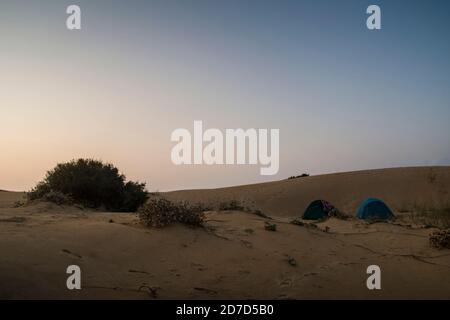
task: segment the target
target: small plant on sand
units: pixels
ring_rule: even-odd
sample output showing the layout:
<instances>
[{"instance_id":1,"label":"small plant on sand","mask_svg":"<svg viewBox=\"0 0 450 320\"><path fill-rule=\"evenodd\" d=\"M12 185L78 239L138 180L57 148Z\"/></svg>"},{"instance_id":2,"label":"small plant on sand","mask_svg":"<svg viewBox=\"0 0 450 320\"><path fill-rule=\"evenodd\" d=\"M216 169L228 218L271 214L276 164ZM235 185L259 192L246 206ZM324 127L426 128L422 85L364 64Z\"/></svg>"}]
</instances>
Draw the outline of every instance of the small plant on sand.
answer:
<instances>
[{"instance_id":1,"label":"small plant on sand","mask_svg":"<svg viewBox=\"0 0 450 320\"><path fill-rule=\"evenodd\" d=\"M431 168L427 175L427 179L428 183L433 184L434 184L434 181L435 183L437 177L436 172L435 174Z\"/></svg>"},{"instance_id":2,"label":"small plant on sand","mask_svg":"<svg viewBox=\"0 0 450 320\"><path fill-rule=\"evenodd\" d=\"M27 194L29 200L35 200L40 199L53 202L60 204L75 203L94 208L102 207L107 210L129 212L136 211L148 198L144 183L133 182L131 181L125 182L125 176L119 173L119 170L111 164L105 164L100 161L89 159L79 159L64 163L59 164L52 170L47 172L45 179L41 182Z\"/></svg>"},{"instance_id":3,"label":"small plant on sand","mask_svg":"<svg viewBox=\"0 0 450 320\"><path fill-rule=\"evenodd\" d=\"M244 211L245 208L244 207L239 201L235 200L232 200L228 202L224 202L220 203L219 208L220 211Z\"/></svg>"},{"instance_id":4,"label":"small plant on sand","mask_svg":"<svg viewBox=\"0 0 450 320\"><path fill-rule=\"evenodd\" d=\"M256 215L263 218L268 219L272 219L272 218L264 213L260 210L259 209L253 210L249 209L251 210L248 210L248 212Z\"/></svg>"},{"instance_id":5,"label":"small plant on sand","mask_svg":"<svg viewBox=\"0 0 450 320\"><path fill-rule=\"evenodd\" d=\"M19 208L24 206L25 204L25 202L23 201L15 201L13 205L13 208Z\"/></svg>"},{"instance_id":6,"label":"small plant on sand","mask_svg":"<svg viewBox=\"0 0 450 320\"><path fill-rule=\"evenodd\" d=\"M397 212L400 213L407 213L411 212L411 209L405 204L402 205L397 208Z\"/></svg>"},{"instance_id":7,"label":"small plant on sand","mask_svg":"<svg viewBox=\"0 0 450 320\"><path fill-rule=\"evenodd\" d=\"M328 213L328 217L333 217L342 220L348 220L352 218L351 216L341 211L336 208L332 208Z\"/></svg>"},{"instance_id":8,"label":"small plant on sand","mask_svg":"<svg viewBox=\"0 0 450 320\"><path fill-rule=\"evenodd\" d=\"M427 225L437 227L442 229L446 229L450 228L450 205L440 207L428 207L430 208L422 207L415 207L412 213L407 217L410 217L414 223Z\"/></svg>"},{"instance_id":9,"label":"small plant on sand","mask_svg":"<svg viewBox=\"0 0 450 320\"><path fill-rule=\"evenodd\" d=\"M296 225L307 228L314 229L319 229L317 225L313 223L308 223L304 222L299 219L295 219L291 221L290 222L290 223Z\"/></svg>"},{"instance_id":10,"label":"small plant on sand","mask_svg":"<svg viewBox=\"0 0 450 320\"><path fill-rule=\"evenodd\" d=\"M287 255L287 261L290 265L294 267L297 266L297 260L296 262L295 258L291 257L292 256Z\"/></svg>"},{"instance_id":11,"label":"small plant on sand","mask_svg":"<svg viewBox=\"0 0 450 320\"><path fill-rule=\"evenodd\" d=\"M264 226L265 230L270 231L276 231L277 229L277 225L266 221Z\"/></svg>"},{"instance_id":12,"label":"small plant on sand","mask_svg":"<svg viewBox=\"0 0 450 320\"><path fill-rule=\"evenodd\" d=\"M254 232L254 230L250 228L246 228L245 230L244 228L244 232L246 232L248 234L253 234Z\"/></svg>"},{"instance_id":13,"label":"small plant on sand","mask_svg":"<svg viewBox=\"0 0 450 320\"><path fill-rule=\"evenodd\" d=\"M138 216L141 222L146 226L160 228L175 223L179 223L194 227L202 226L204 222L204 212L210 209L201 204L191 205L185 202L175 203L163 198L153 198L138 209Z\"/></svg>"},{"instance_id":14,"label":"small plant on sand","mask_svg":"<svg viewBox=\"0 0 450 320\"><path fill-rule=\"evenodd\" d=\"M429 238L431 246L440 249L450 249L450 229L446 229L448 230L441 230L431 233Z\"/></svg>"},{"instance_id":15,"label":"small plant on sand","mask_svg":"<svg viewBox=\"0 0 450 320\"><path fill-rule=\"evenodd\" d=\"M219 204L218 210L223 211L239 211L253 214L266 219L272 219L272 218L264 213L260 210L259 209L255 209L249 206L245 206L240 202L236 200L232 200L227 202L223 202Z\"/></svg>"}]
</instances>

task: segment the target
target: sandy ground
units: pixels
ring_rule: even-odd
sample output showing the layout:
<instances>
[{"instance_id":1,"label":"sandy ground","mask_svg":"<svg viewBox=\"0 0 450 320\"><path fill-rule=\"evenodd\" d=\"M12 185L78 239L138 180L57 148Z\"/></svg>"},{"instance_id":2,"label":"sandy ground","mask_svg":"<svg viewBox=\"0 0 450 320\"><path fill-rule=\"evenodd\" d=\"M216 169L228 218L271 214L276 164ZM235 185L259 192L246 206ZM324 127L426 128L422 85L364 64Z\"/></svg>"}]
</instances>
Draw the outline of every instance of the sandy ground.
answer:
<instances>
[{"instance_id":1,"label":"sandy ground","mask_svg":"<svg viewBox=\"0 0 450 320\"><path fill-rule=\"evenodd\" d=\"M430 247L427 235L435 229L391 223L368 223L355 219L344 221L333 218L318 224L316 229L290 224L289 219L299 217L308 201L324 197L353 215L358 203L368 196L382 197L399 214L398 209L418 204L432 206L449 202L450 167L377 170L320 176L249 186L209 190L172 192L163 196L180 200L219 202L233 197L259 208L272 217L278 229L274 232L265 230L264 223L269 220L250 213L234 211L208 211L206 227L194 229L178 225L157 229L142 228L135 215L96 212L46 203L36 203L13 209L14 203L23 197L22 193L0 192L0 299L52 298L69 299L201 299L310 299L315 298L336 299L345 298L358 299L427 298L450 299L450 250L438 250ZM82 272L82 290L69 291L66 287L66 267L72 264L80 265ZM366 286L366 267L373 264L379 265L382 271L381 290L368 290Z\"/></svg>"}]
</instances>

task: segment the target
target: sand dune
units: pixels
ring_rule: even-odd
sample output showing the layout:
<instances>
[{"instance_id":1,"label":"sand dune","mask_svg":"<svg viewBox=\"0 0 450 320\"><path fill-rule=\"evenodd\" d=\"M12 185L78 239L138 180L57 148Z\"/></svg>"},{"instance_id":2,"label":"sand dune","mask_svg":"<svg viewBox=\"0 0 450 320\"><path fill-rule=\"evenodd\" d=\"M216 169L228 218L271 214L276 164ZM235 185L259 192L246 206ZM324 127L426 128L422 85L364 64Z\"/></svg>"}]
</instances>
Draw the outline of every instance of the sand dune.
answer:
<instances>
[{"instance_id":1,"label":"sand dune","mask_svg":"<svg viewBox=\"0 0 450 320\"><path fill-rule=\"evenodd\" d=\"M233 199L237 199L246 206L254 207L271 216L288 217L293 217L301 215L305 207L312 201L318 199L324 199L329 201L347 214L354 215L360 203L368 197L375 197L383 199L393 210L402 211L412 210L417 207L438 207L450 204L450 167L411 167L349 172L315 176L258 184L225 188L200 190L186 190L167 193L163 194L170 199L209 203L213 204Z\"/></svg>"},{"instance_id":2,"label":"sand dune","mask_svg":"<svg viewBox=\"0 0 450 320\"><path fill-rule=\"evenodd\" d=\"M193 229L179 225L158 229L143 228L134 214L116 214L91 211L45 203L37 203L13 209L14 201L19 201L24 194L0 192L0 298L7 299L49 298L88 299L104 298L121 299L145 299L208 298L268 299L353 298L357 299L426 298L450 299L450 250L439 250L429 247L428 236L434 229L414 225L406 226L400 222L371 224L355 219L344 221L333 218L317 224L317 229L290 224L288 218L299 216L309 201L318 198L325 198L349 213L353 213L358 203L368 196L384 198L395 212L407 206L424 205L444 205L449 201L450 167L444 167L376 170L327 175L230 188L171 192L163 195L173 199L217 203L234 198L260 209L274 217L271 223L277 224L277 231L268 231L263 227L267 219L248 213L236 211L208 211L205 228ZM82 269L82 290L70 291L65 288L66 266L77 263ZM382 270L382 290L369 291L366 286L366 267L372 264L378 264Z\"/></svg>"},{"instance_id":3,"label":"sand dune","mask_svg":"<svg viewBox=\"0 0 450 320\"><path fill-rule=\"evenodd\" d=\"M25 193L23 192L10 192L2 190L0 190L0 208L9 208L13 207L16 202L25 200Z\"/></svg>"}]
</instances>

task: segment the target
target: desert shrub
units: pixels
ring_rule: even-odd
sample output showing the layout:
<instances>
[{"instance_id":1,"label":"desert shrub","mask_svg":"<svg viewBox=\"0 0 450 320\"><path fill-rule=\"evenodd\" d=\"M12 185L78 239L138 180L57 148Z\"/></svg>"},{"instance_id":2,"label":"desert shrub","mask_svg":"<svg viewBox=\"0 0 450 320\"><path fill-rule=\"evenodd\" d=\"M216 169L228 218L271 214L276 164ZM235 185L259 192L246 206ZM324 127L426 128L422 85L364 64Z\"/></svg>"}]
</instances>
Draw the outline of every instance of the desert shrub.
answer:
<instances>
[{"instance_id":1,"label":"desert shrub","mask_svg":"<svg viewBox=\"0 0 450 320\"><path fill-rule=\"evenodd\" d=\"M129 211L133 212L137 211L139 207L147 201L148 197L147 193L145 191L145 183L141 183L130 181L125 184L123 197L122 204L122 211Z\"/></svg>"},{"instance_id":2,"label":"desert shrub","mask_svg":"<svg viewBox=\"0 0 450 320\"><path fill-rule=\"evenodd\" d=\"M138 216L141 222L146 226L160 228L175 223L179 223L194 227L201 226L204 221L204 212L209 210L203 204L191 205L185 202L174 203L164 198L153 198L138 209Z\"/></svg>"},{"instance_id":3,"label":"desert shrub","mask_svg":"<svg viewBox=\"0 0 450 320\"><path fill-rule=\"evenodd\" d=\"M435 247L436 248L441 249L445 248L450 249L450 229L446 229L448 230L442 230L436 231L431 234L429 238L431 246Z\"/></svg>"},{"instance_id":4,"label":"desert shrub","mask_svg":"<svg viewBox=\"0 0 450 320\"><path fill-rule=\"evenodd\" d=\"M293 219L295 220L290 221L290 223L296 225L307 228L314 229L318 229L318 226L316 224L312 223L310 223L304 222L298 219Z\"/></svg>"},{"instance_id":5,"label":"desert shrub","mask_svg":"<svg viewBox=\"0 0 450 320\"><path fill-rule=\"evenodd\" d=\"M249 212L263 218L269 219L273 219L272 218L261 211L262 210L257 209L255 210L251 210L247 211Z\"/></svg>"},{"instance_id":6,"label":"desert shrub","mask_svg":"<svg viewBox=\"0 0 450 320\"><path fill-rule=\"evenodd\" d=\"M243 205L241 205L239 201L235 200L232 200L228 202L224 202L220 203L219 208L220 211L246 211L243 209L245 209Z\"/></svg>"},{"instance_id":7,"label":"desert shrub","mask_svg":"<svg viewBox=\"0 0 450 320\"><path fill-rule=\"evenodd\" d=\"M53 170L48 171L44 180L28 193L29 200L42 199L51 201L54 197L57 201L61 200L61 194L67 196L75 202L94 208L103 207L108 210L115 211L123 211L127 212L134 211L148 199L145 184L136 182L129 182L125 183L125 176L119 173L119 170L111 164L105 164L100 161L89 159L78 159L66 163L58 164ZM55 192L59 193L57 196Z\"/></svg>"},{"instance_id":8,"label":"desert shrub","mask_svg":"<svg viewBox=\"0 0 450 320\"><path fill-rule=\"evenodd\" d=\"M438 227L443 229L450 228L450 206L447 204L446 206L438 207L415 207L411 215L408 216L412 218L412 221L418 224L423 224Z\"/></svg>"},{"instance_id":9,"label":"desert shrub","mask_svg":"<svg viewBox=\"0 0 450 320\"><path fill-rule=\"evenodd\" d=\"M13 208L19 208L25 205L25 202L23 201L15 201L13 204Z\"/></svg>"},{"instance_id":10,"label":"desert shrub","mask_svg":"<svg viewBox=\"0 0 450 320\"><path fill-rule=\"evenodd\" d=\"M351 216L341 211L336 208L332 208L328 213L328 217L332 217L343 220L348 220L352 218Z\"/></svg>"},{"instance_id":11,"label":"desert shrub","mask_svg":"<svg viewBox=\"0 0 450 320\"><path fill-rule=\"evenodd\" d=\"M43 181L41 182L39 182L31 191L27 193L27 196L29 200L33 200L42 199L45 195L51 191L49 184L48 184Z\"/></svg>"},{"instance_id":12,"label":"desert shrub","mask_svg":"<svg viewBox=\"0 0 450 320\"><path fill-rule=\"evenodd\" d=\"M261 210L257 209L247 206L245 206L240 202L236 200L232 200L227 202L223 202L219 204L218 210L223 211L240 211L257 215L257 216L268 219L272 219L272 218L261 211Z\"/></svg>"},{"instance_id":13,"label":"desert shrub","mask_svg":"<svg viewBox=\"0 0 450 320\"><path fill-rule=\"evenodd\" d=\"M43 195L42 200L54 203L58 205L68 205L73 204L73 199L69 196L59 191L53 191L53 190Z\"/></svg>"}]
</instances>

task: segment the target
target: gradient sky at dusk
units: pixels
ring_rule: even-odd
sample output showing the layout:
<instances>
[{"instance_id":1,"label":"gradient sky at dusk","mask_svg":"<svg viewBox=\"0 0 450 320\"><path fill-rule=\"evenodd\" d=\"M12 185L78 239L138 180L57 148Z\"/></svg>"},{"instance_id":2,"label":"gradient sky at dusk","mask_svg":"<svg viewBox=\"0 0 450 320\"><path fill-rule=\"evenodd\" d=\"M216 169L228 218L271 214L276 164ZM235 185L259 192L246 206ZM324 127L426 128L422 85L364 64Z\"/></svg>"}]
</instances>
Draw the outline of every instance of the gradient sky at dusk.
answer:
<instances>
[{"instance_id":1,"label":"gradient sky at dusk","mask_svg":"<svg viewBox=\"0 0 450 320\"><path fill-rule=\"evenodd\" d=\"M44 177L46 171L57 163L80 157L96 158L114 163L131 179L147 182L150 190L215 187L273 180L304 172L314 174L375 168L424 165L450 165L450 2L445 0L421 1L366 1L362 0L326 1L187 0L141 1L38 1L0 0L0 189L27 190ZM280 173L275 176L259 176L259 166L174 166L170 159L171 147L170 134L176 127L192 130L193 120L203 120L205 128L280 128ZM82 31L70 31L65 28L66 9L69 4L78 4L82 11ZM382 30L372 32L366 28L366 7L377 3L382 9Z\"/></svg>"}]
</instances>

